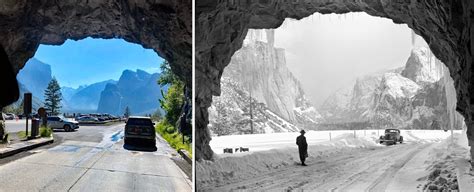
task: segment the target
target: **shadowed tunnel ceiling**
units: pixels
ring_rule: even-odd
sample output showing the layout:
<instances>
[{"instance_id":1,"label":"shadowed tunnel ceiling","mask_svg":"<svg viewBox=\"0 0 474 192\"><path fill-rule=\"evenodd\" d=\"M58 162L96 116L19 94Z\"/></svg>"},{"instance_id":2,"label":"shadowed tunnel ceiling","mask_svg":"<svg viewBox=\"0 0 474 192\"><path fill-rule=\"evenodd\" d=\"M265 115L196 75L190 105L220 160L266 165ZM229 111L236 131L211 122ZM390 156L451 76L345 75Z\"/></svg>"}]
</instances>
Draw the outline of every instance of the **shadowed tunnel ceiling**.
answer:
<instances>
[{"instance_id":1,"label":"shadowed tunnel ceiling","mask_svg":"<svg viewBox=\"0 0 474 192\"><path fill-rule=\"evenodd\" d=\"M207 127L208 121L208 110L212 101L212 96L220 96L220 79L224 69L228 65L233 54L240 48L249 29L278 28L286 18L302 19L316 12L324 14L331 13L365 12L373 16L388 18L397 24L406 23L414 32L423 37L430 47L433 53L449 68L451 75L454 80L457 94L457 110L464 115L468 131L469 144L474 143L474 72L472 66L472 45L471 38L474 38L474 29L472 29L473 7L474 2L467 0L439 1L409 0L302 0L291 1L251 0L246 1L230 0L215 1L211 0L196 1L196 85L195 89L196 115L196 159L213 159L213 153L209 145L211 138Z\"/></svg>"},{"instance_id":2,"label":"shadowed tunnel ceiling","mask_svg":"<svg viewBox=\"0 0 474 192\"><path fill-rule=\"evenodd\" d=\"M48 0L29 1L25 0L0 0L0 79L4 84L0 101L0 105L4 106L18 99L18 89L15 76L24 65L28 59L32 57L40 44L61 45L68 39L78 40L88 37L109 39L110 38L121 38L129 42L140 44L145 48L151 48L161 57L170 62L172 70L186 82L187 87L191 87L192 77L192 0L186 0L62 0L58 1Z\"/></svg>"}]
</instances>

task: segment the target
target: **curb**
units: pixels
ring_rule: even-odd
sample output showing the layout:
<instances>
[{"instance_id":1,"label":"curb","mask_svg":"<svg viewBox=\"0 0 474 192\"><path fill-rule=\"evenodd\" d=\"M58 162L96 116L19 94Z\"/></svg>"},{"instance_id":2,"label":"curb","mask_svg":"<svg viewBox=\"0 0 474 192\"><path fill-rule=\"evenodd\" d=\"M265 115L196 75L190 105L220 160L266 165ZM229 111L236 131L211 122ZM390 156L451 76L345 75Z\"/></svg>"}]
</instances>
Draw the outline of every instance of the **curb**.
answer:
<instances>
[{"instance_id":1,"label":"curb","mask_svg":"<svg viewBox=\"0 0 474 192\"><path fill-rule=\"evenodd\" d=\"M32 149L49 144L54 142L54 138L51 137L50 139L45 139L45 140L41 142L35 143L17 148L14 148L8 149L4 151L0 152L0 158L3 158L14 155L18 153Z\"/></svg>"},{"instance_id":2,"label":"curb","mask_svg":"<svg viewBox=\"0 0 474 192\"><path fill-rule=\"evenodd\" d=\"M189 156L189 154L186 150L182 149L178 150L178 152L188 163L192 165L192 160Z\"/></svg>"}]
</instances>

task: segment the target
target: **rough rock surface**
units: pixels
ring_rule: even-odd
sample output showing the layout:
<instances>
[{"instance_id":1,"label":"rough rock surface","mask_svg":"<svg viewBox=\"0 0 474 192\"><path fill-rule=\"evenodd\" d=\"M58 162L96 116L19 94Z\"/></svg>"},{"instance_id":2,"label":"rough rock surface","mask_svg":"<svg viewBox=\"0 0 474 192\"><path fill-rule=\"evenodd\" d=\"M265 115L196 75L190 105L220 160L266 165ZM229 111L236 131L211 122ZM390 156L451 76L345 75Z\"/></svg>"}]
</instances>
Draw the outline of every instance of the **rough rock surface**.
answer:
<instances>
[{"instance_id":1,"label":"rough rock surface","mask_svg":"<svg viewBox=\"0 0 474 192\"><path fill-rule=\"evenodd\" d=\"M396 23L406 23L417 34L423 37L435 55L447 66L454 81L457 94L457 111L464 115L467 127L470 144L474 144L474 72L472 55L474 46L474 41L470 41L474 36L472 13L474 9L474 2L469 0L439 1L403 1L369 0L364 1L350 0L338 0L328 1L324 0L304 1L219 1L204 0L196 2L196 99L196 159L212 159L213 153L209 145L211 138L207 129L208 119L207 109L211 106L212 96L220 94L220 78L224 69L229 63L232 55L240 48L249 28L278 28L286 18L302 19L316 12L329 13L365 12L370 15L383 17L392 19Z\"/></svg>"},{"instance_id":2,"label":"rough rock surface","mask_svg":"<svg viewBox=\"0 0 474 192\"><path fill-rule=\"evenodd\" d=\"M0 44L5 50L12 66L15 74L22 68L27 60L32 57L40 44L60 45L67 39L79 40L87 37L100 38L121 38L129 42L141 44L144 48L153 48L157 54L170 62L172 70L177 74L191 87L192 77L192 0L166 0L156 1L122 0L118 1L112 0L97 1L79 0L45 1L11 0L0 0ZM0 71L5 71L7 62L2 62Z\"/></svg>"}]
</instances>

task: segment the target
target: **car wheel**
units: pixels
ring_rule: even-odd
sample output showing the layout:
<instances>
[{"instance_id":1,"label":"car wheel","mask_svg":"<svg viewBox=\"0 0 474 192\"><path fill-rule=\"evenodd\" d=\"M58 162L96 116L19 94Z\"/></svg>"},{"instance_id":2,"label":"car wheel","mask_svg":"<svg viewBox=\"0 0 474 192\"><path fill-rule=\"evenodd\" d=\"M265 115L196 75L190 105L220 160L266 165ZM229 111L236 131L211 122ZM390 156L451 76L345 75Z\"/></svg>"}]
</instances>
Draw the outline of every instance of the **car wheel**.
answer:
<instances>
[{"instance_id":1,"label":"car wheel","mask_svg":"<svg viewBox=\"0 0 474 192\"><path fill-rule=\"evenodd\" d=\"M65 131L67 132L71 131L71 127L69 125L65 125L64 128Z\"/></svg>"}]
</instances>

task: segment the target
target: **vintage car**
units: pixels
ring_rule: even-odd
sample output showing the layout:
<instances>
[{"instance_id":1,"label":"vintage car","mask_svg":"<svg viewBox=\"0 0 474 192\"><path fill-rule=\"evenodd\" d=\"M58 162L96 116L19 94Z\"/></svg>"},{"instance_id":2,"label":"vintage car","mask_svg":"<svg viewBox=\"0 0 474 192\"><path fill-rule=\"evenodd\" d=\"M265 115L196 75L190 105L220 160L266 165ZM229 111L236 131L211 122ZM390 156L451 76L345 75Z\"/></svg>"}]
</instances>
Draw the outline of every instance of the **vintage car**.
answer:
<instances>
[{"instance_id":1,"label":"vintage car","mask_svg":"<svg viewBox=\"0 0 474 192\"><path fill-rule=\"evenodd\" d=\"M394 146L397 142L401 143L403 142L403 138L400 134L400 130L398 129L386 129L385 131L385 135L380 136L379 141L380 144L382 144L384 143L388 145L394 144Z\"/></svg>"}]
</instances>

